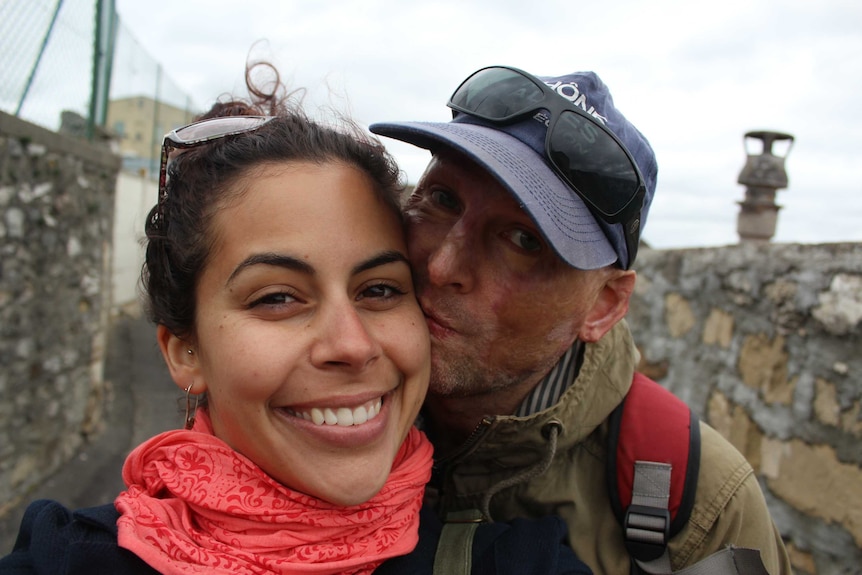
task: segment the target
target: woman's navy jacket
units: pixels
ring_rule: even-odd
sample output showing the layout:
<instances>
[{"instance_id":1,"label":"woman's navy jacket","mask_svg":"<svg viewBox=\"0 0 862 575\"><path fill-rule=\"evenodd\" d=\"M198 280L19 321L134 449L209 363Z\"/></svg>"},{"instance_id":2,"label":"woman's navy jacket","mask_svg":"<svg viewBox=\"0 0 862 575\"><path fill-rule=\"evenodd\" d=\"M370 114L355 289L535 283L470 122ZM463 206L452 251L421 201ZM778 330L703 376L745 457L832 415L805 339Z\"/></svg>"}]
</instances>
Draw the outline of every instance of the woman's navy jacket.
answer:
<instances>
[{"instance_id":1,"label":"woman's navy jacket","mask_svg":"<svg viewBox=\"0 0 862 575\"><path fill-rule=\"evenodd\" d=\"M112 504L71 511L55 501L39 500L27 507L13 552L0 560L0 575L154 575L156 571L133 553L118 546L116 522L119 515ZM482 524L477 531L473 545L473 575L591 575L590 569L577 559L566 543L566 526L560 518L548 517L540 520L518 520L508 523ZM411 554L389 560L375 571L375 575L431 575L438 541L442 526L432 512L423 509L420 527L420 543Z\"/></svg>"}]
</instances>

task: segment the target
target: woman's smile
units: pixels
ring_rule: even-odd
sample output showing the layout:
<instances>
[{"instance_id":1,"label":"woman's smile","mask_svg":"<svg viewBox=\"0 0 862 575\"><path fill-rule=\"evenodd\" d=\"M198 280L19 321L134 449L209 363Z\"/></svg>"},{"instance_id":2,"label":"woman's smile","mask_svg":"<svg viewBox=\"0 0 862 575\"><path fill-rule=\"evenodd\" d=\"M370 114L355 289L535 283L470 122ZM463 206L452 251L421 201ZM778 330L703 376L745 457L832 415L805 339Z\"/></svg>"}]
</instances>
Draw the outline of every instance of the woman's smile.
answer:
<instances>
[{"instance_id":1,"label":"woman's smile","mask_svg":"<svg viewBox=\"0 0 862 575\"><path fill-rule=\"evenodd\" d=\"M310 421L318 426L327 425L335 425L346 427L362 425L376 417L380 412L383 397L379 397L354 408L342 406L338 407L313 407L309 409L296 410L291 408L283 408L292 415Z\"/></svg>"},{"instance_id":2,"label":"woman's smile","mask_svg":"<svg viewBox=\"0 0 862 575\"><path fill-rule=\"evenodd\" d=\"M338 405L327 402L327 406L320 406L297 408L290 407L278 408L276 412L284 417L289 429L306 437L321 449L333 450L346 449L365 449L378 442L386 440L386 433L392 423L391 419L395 416L391 408L393 402L399 400L399 388L386 394L357 405Z\"/></svg>"}]
</instances>

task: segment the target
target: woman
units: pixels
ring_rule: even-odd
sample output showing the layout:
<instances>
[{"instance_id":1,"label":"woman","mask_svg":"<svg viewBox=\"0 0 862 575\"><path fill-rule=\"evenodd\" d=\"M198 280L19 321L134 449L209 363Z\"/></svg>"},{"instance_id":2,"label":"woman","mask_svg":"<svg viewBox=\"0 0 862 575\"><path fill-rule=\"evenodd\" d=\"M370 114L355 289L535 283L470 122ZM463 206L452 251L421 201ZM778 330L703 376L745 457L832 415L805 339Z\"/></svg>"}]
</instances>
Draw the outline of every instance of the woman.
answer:
<instances>
[{"instance_id":1,"label":"woman","mask_svg":"<svg viewBox=\"0 0 862 575\"><path fill-rule=\"evenodd\" d=\"M147 248L143 277L150 318L157 324L157 339L175 384L187 395L186 429L166 432L140 445L128 457L122 473L128 487L112 505L70 512L55 502L37 502L28 509L14 552L0 562L2 573L371 573L389 558L381 573L429 573L440 528L428 514L421 546L416 547L424 486L431 474L431 446L413 425L428 386L430 351L425 322L414 295L399 214L397 167L379 143L348 122L336 129L312 121L278 94L255 89L246 74L253 102L233 101L217 104L200 121L167 135L163 149L158 202L146 221ZM547 565L548 555L568 570L575 558L560 543L564 533L558 521L480 530L473 553L478 566L496 573L495 550L529 533L553 544L534 565Z\"/></svg>"}]
</instances>

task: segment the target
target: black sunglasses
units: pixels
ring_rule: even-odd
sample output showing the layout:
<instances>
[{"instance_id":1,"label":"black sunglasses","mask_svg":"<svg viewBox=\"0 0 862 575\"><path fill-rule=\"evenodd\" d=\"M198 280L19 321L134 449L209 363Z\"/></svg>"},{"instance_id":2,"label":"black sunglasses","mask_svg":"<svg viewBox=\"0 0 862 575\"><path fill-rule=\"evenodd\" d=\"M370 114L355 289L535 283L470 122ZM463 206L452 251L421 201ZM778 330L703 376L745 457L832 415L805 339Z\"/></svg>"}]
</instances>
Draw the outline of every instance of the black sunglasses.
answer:
<instances>
[{"instance_id":1,"label":"black sunglasses","mask_svg":"<svg viewBox=\"0 0 862 575\"><path fill-rule=\"evenodd\" d=\"M615 134L594 117L558 94L536 77L519 69L502 66L494 66L481 69L470 76L455 90L448 103L454 116L461 112L498 124L507 124L520 120L541 109L547 110L550 115L545 143L545 156L549 164L583 201L595 216L608 223L622 222L628 254L628 268L635 259L640 232L640 214L645 193L645 182L632 156Z\"/></svg>"},{"instance_id":2,"label":"black sunglasses","mask_svg":"<svg viewBox=\"0 0 862 575\"><path fill-rule=\"evenodd\" d=\"M272 116L226 116L203 120L175 129L164 136L161 154L161 162L159 176L158 199L160 204L165 200L166 194L167 167L172 150L193 148L221 138L253 131L258 129L275 118Z\"/></svg>"}]
</instances>

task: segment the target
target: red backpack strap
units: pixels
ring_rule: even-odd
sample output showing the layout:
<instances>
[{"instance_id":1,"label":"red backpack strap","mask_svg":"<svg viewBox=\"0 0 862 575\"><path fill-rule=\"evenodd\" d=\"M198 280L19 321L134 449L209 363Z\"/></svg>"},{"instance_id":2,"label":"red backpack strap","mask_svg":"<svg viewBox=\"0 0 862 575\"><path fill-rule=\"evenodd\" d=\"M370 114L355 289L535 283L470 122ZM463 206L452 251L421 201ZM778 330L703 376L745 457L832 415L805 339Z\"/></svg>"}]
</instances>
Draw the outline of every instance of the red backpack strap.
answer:
<instances>
[{"instance_id":1,"label":"red backpack strap","mask_svg":"<svg viewBox=\"0 0 862 575\"><path fill-rule=\"evenodd\" d=\"M665 554L667 542L688 522L695 498L700 458L700 437L698 419L686 404L662 386L639 373L635 373L630 391L610 417L607 481L612 508L623 526L626 548L633 559L644 562L653 561ZM644 498L636 498L636 504L632 505L636 479L636 465L640 482L669 476L670 484L666 507L660 497L657 503L644 503Z\"/></svg>"}]
</instances>

